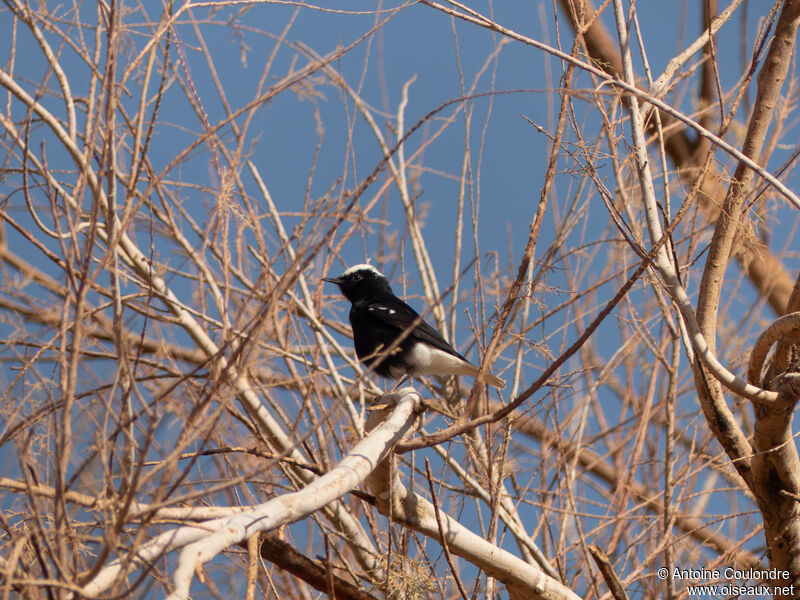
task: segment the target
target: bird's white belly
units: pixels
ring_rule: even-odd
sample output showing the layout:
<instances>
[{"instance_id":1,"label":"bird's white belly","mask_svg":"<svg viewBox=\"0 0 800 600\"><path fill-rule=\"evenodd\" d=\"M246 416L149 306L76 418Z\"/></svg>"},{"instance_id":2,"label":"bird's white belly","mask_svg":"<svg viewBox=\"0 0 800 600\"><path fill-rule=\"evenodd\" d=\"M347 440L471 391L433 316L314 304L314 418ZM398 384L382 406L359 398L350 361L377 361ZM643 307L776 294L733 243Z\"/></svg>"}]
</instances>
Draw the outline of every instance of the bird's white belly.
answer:
<instances>
[{"instance_id":1,"label":"bird's white belly","mask_svg":"<svg viewBox=\"0 0 800 600\"><path fill-rule=\"evenodd\" d=\"M438 375L455 374L471 374L470 365L459 358L432 346L424 343L416 343L411 349L407 357L407 361L412 367L415 374L434 374Z\"/></svg>"}]
</instances>

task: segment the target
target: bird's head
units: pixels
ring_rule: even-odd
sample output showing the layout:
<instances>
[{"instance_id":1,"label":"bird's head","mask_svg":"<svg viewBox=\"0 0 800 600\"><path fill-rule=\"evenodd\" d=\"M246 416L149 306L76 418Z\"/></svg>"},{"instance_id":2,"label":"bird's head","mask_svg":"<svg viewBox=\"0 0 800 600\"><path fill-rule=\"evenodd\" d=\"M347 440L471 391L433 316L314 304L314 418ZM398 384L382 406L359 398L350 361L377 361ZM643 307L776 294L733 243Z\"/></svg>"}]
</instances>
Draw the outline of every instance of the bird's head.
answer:
<instances>
[{"instance_id":1,"label":"bird's head","mask_svg":"<svg viewBox=\"0 0 800 600\"><path fill-rule=\"evenodd\" d=\"M357 301L370 299L392 293L389 283L385 276L372 266L367 264L360 264L348 268L339 278L322 278L325 281L337 284L345 297L352 303Z\"/></svg>"}]
</instances>

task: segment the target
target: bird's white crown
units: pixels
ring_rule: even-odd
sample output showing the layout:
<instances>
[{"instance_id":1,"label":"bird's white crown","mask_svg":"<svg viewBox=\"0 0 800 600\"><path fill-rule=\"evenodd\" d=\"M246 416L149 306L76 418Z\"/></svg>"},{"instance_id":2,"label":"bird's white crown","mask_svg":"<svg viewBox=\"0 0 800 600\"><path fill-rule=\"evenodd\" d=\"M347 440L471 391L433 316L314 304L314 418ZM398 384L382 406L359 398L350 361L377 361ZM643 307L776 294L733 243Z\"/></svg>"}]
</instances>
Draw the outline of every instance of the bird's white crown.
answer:
<instances>
[{"instance_id":1,"label":"bird's white crown","mask_svg":"<svg viewBox=\"0 0 800 600\"><path fill-rule=\"evenodd\" d=\"M342 275L342 277L347 277L352 274L358 271L369 271L381 277L384 277L383 274L371 265L367 264L360 264L349 267Z\"/></svg>"}]
</instances>

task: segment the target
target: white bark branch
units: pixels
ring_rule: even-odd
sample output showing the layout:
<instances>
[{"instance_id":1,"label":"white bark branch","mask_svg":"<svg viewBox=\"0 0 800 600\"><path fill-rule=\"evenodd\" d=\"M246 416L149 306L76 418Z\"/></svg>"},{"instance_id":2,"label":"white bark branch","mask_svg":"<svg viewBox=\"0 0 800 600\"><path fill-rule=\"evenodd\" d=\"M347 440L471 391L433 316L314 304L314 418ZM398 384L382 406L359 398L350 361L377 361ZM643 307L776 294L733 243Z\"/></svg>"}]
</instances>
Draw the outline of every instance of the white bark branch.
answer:
<instances>
[{"instance_id":1,"label":"white bark branch","mask_svg":"<svg viewBox=\"0 0 800 600\"><path fill-rule=\"evenodd\" d=\"M467 560L509 587L510 592L521 598L532 598L536 600L580 600L579 596L566 586L549 576L540 569L492 543L465 527L455 519L440 510L438 513L450 552ZM370 489L376 497L379 510L396 521L441 543L436 514L433 504L421 496L407 489L396 476L392 478L391 460L386 459L366 478Z\"/></svg>"},{"instance_id":2,"label":"white bark branch","mask_svg":"<svg viewBox=\"0 0 800 600\"><path fill-rule=\"evenodd\" d=\"M725 368L719 361L709 346L699 327L691 302L677 275L676 268L666 250L662 244L653 262L662 276L672 298L685 320L696 355L715 378L728 389L755 402L764 403L774 402L777 398L777 394L750 384ZM648 229L652 244L657 243L663 235L652 179L643 120L636 94L631 94L628 100L628 108L631 119L631 135ZM621 0L614 0L614 6L625 78L630 86L634 87L634 77L626 27Z\"/></svg>"},{"instance_id":3,"label":"white bark branch","mask_svg":"<svg viewBox=\"0 0 800 600\"><path fill-rule=\"evenodd\" d=\"M748 368L748 382L759 386L764 362L772 345L790 334L797 332L800 327L800 312L793 312L777 319L760 335L752 350Z\"/></svg>"},{"instance_id":4,"label":"white bark branch","mask_svg":"<svg viewBox=\"0 0 800 600\"><path fill-rule=\"evenodd\" d=\"M395 445L414 428L420 397L412 388L405 388L392 395L398 400L390 416L360 441L342 461L327 474L313 481L303 489L277 497L237 514L171 530L163 533L139 549L133 559L140 567L169 552L183 547L175 574L176 589L170 596L171 600L188 598L190 584L195 570L227 548L244 540L255 534L297 521L319 510L360 485L374 468L390 453ZM118 560L106 567L83 589L86 595L92 596L106 589L122 570L122 562Z\"/></svg>"}]
</instances>

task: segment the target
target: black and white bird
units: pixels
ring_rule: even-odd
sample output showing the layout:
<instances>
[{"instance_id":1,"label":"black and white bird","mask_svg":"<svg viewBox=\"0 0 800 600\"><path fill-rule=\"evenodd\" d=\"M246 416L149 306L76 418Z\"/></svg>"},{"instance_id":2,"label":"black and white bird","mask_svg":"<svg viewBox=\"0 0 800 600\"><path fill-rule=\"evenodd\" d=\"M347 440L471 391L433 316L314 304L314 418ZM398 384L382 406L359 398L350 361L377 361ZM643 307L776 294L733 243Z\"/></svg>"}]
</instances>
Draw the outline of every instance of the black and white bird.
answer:
<instances>
[{"instance_id":1,"label":"black and white bird","mask_svg":"<svg viewBox=\"0 0 800 600\"><path fill-rule=\"evenodd\" d=\"M358 358L367 366L383 377L404 381L408 377L427 374L438 375L464 375L477 376L479 369L456 351L441 335L438 331L423 320L418 313L393 293L386 277L371 265L361 264L348 268L339 278L324 278L325 281L337 284L343 294L351 303L349 317L353 332L354 345ZM499 389L506 387L504 380L488 372L483 375L487 383ZM386 350L392 347L401 338L396 347L384 356Z\"/></svg>"}]
</instances>

